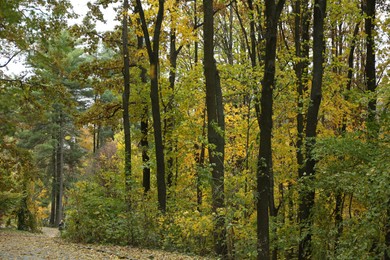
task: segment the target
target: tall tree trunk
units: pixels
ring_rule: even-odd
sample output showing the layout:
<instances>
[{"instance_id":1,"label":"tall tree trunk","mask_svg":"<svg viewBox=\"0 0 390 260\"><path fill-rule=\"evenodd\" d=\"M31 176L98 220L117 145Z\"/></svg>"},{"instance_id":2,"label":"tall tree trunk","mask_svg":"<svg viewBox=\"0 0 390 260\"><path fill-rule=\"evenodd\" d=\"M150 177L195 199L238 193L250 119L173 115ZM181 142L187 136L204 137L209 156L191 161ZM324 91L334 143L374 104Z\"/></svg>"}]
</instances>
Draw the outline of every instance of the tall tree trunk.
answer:
<instances>
[{"instance_id":1,"label":"tall tree trunk","mask_svg":"<svg viewBox=\"0 0 390 260\"><path fill-rule=\"evenodd\" d=\"M316 142L318 116L322 95L323 66L325 45L324 38L324 21L326 14L326 0L316 0L314 6L313 42L313 71L312 84L310 98L310 103L308 108L306 128L306 174L301 178L305 186L300 193L299 217L301 228L301 239L299 243L299 259L310 259L312 252L311 240L312 236L312 224L311 211L314 205L314 200L315 190L309 188L309 182L314 179L316 161L312 153Z\"/></svg>"},{"instance_id":2,"label":"tall tree trunk","mask_svg":"<svg viewBox=\"0 0 390 260\"><path fill-rule=\"evenodd\" d=\"M124 0L123 5L123 10L122 33L122 44L123 60L124 64L123 71L124 80L123 82L124 86L122 95L123 117L123 121L125 148L125 160L124 170L125 176L126 198L126 202L129 209L131 208L130 196L131 192L131 139L130 126L129 109L130 87L130 66L129 62L128 41L128 18L129 4L128 0Z\"/></svg>"},{"instance_id":3,"label":"tall tree trunk","mask_svg":"<svg viewBox=\"0 0 390 260\"><path fill-rule=\"evenodd\" d=\"M166 193L165 170L165 162L162 135L162 131L160 110L159 89L159 47L162 21L164 16L164 0L159 0L159 4L157 17L155 23L153 38L152 42L150 41L148 27L144 12L142 7L141 0L135 0L139 11L141 24L149 59L151 84L150 93L152 108L153 125L154 131L155 147L157 170L157 179L158 207L162 212L166 212Z\"/></svg>"},{"instance_id":4,"label":"tall tree trunk","mask_svg":"<svg viewBox=\"0 0 390 260\"><path fill-rule=\"evenodd\" d=\"M176 145L175 144L176 142L173 137L174 121L174 110L173 112L174 104L174 96L176 75L177 61L177 57L179 52L176 48L176 32L175 25L173 25L173 21L171 21L170 42L169 58L170 64L169 78L169 82L170 94L168 98L167 108L168 116L166 120L166 147L167 153L166 151L167 157L167 183L168 187L172 186L173 181L174 165L175 157L176 157L174 149Z\"/></svg>"},{"instance_id":5,"label":"tall tree trunk","mask_svg":"<svg viewBox=\"0 0 390 260\"><path fill-rule=\"evenodd\" d=\"M59 129L57 142L57 146L56 163L57 163L56 170L57 170L56 175L56 185L57 183L56 192L56 211L55 226L58 226L61 221L63 217L63 207L62 203L63 193L63 181L64 157L64 153L63 149L64 145L64 133L63 129L64 125L64 117L63 112L61 107L58 111L59 115L59 122L58 120Z\"/></svg>"},{"instance_id":6,"label":"tall tree trunk","mask_svg":"<svg viewBox=\"0 0 390 260\"><path fill-rule=\"evenodd\" d=\"M384 259L386 260L390 260L390 199L387 204L387 220L385 228L385 246Z\"/></svg>"},{"instance_id":7,"label":"tall tree trunk","mask_svg":"<svg viewBox=\"0 0 390 260\"><path fill-rule=\"evenodd\" d=\"M200 211L200 207L202 204L202 200L203 194L201 186L202 185L201 172L204 169L205 165L204 166L205 160L205 144L203 140L205 140L206 136L206 109L204 109L203 114L202 136L201 146L200 147L200 151L196 158L197 168L196 179L197 199L197 207L198 211Z\"/></svg>"},{"instance_id":8,"label":"tall tree trunk","mask_svg":"<svg viewBox=\"0 0 390 260\"><path fill-rule=\"evenodd\" d=\"M346 89L349 93L350 89L351 91L353 73L354 65L354 53L356 45L356 38L359 31L360 22L358 22L355 26L352 40L348 57L348 63L347 82ZM341 131L343 135L344 134L346 133L346 127L347 127L345 119L346 115L344 115L343 118L343 122ZM346 94L344 97L344 100L348 100L349 98Z\"/></svg>"},{"instance_id":9,"label":"tall tree trunk","mask_svg":"<svg viewBox=\"0 0 390 260\"><path fill-rule=\"evenodd\" d=\"M296 152L296 156L298 167L298 178L303 178L305 171L304 141L304 126L305 122L304 111L304 101L306 90L307 92L308 80L309 54L309 39L310 41L309 31L310 21L309 0L296 0L293 8L295 16L294 38L296 55L298 60L294 67L295 72L297 79L297 88L298 96L297 105L298 111L296 119L297 119L297 133ZM289 217L291 221L292 206L290 205L289 212ZM292 257L293 252L289 250L288 255ZM290 182L288 188L292 188ZM290 204L293 202L290 199ZM301 218L300 213L299 214L299 218Z\"/></svg>"},{"instance_id":10,"label":"tall tree trunk","mask_svg":"<svg viewBox=\"0 0 390 260\"><path fill-rule=\"evenodd\" d=\"M199 156L196 160L198 167L196 175L196 179L197 201L197 208L199 212L201 209L202 202L203 196L202 187L201 189L202 180L200 171L203 170L205 161L205 148L206 150L204 139L205 141L206 135L206 109L204 109L203 112L202 136L202 140L201 143ZM195 41L194 52L194 60L195 66L198 65L198 54L199 50L198 45L198 41ZM194 0L194 25L195 29L198 25L197 10L197 0Z\"/></svg>"},{"instance_id":11,"label":"tall tree trunk","mask_svg":"<svg viewBox=\"0 0 390 260\"><path fill-rule=\"evenodd\" d=\"M375 45L374 33L375 21L375 12L376 0L363 0L363 7L365 15L364 24L366 36L366 53L365 76L365 82L367 90L373 94L373 97L370 98L368 105L368 111L367 124L368 130L370 135L376 136L377 129L375 117L376 115L376 97L375 93L376 89L376 76Z\"/></svg>"},{"instance_id":12,"label":"tall tree trunk","mask_svg":"<svg viewBox=\"0 0 390 260\"><path fill-rule=\"evenodd\" d=\"M154 133L155 143L156 156L157 168L157 182L158 198L159 208L162 212L166 212L166 194L165 171L164 151L163 146L162 135L161 120L159 99L158 92L158 72L157 74L158 66L158 61L156 61L156 57L153 57L150 62L151 78L151 91L150 95L152 104L152 112Z\"/></svg>"},{"instance_id":13,"label":"tall tree trunk","mask_svg":"<svg viewBox=\"0 0 390 260\"><path fill-rule=\"evenodd\" d=\"M297 105L298 109L297 118L297 134L296 153L298 168L298 175L300 179L305 172L304 165L304 149L303 145L304 133L304 94L307 90L308 80L308 71L309 61L308 63L309 55L309 36L310 14L307 0L296 0L294 8L295 20L294 37L296 56L298 61L294 68L297 79L297 88L298 96Z\"/></svg>"},{"instance_id":14,"label":"tall tree trunk","mask_svg":"<svg viewBox=\"0 0 390 260\"><path fill-rule=\"evenodd\" d=\"M54 148L53 146L52 159L52 181L51 200L51 207L49 224L52 228L53 227L55 226L56 212L56 205L57 181L57 172L56 168L57 168L56 158L56 154L57 146L55 146Z\"/></svg>"},{"instance_id":15,"label":"tall tree trunk","mask_svg":"<svg viewBox=\"0 0 390 260\"><path fill-rule=\"evenodd\" d=\"M224 149L225 145L224 134L225 129L223 105L219 74L214 57L214 19L213 0L203 0L204 18L204 73L206 81L206 103L208 119L208 128L209 156L210 164L213 165L212 170L212 209L215 214L214 229L214 235L215 251L218 255L227 256L226 232L224 216L220 214L220 210L224 208L225 204L224 199Z\"/></svg>"},{"instance_id":16,"label":"tall tree trunk","mask_svg":"<svg viewBox=\"0 0 390 260\"><path fill-rule=\"evenodd\" d=\"M275 86L275 67L276 55L277 33L278 23L281 11L284 5L285 1L281 0L277 3L273 0L265 1L266 33L265 66L264 67L264 77L262 81L262 87L260 104L261 108L259 121L260 133L260 142L257 169L257 199L256 203L257 211L257 259L270 259L269 222L269 210L271 206L270 202L271 194L271 185L273 177L272 170L272 149L271 144L272 134L273 94L273 90Z\"/></svg>"},{"instance_id":17,"label":"tall tree trunk","mask_svg":"<svg viewBox=\"0 0 390 260\"><path fill-rule=\"evenodd\" d=\"M339 241L341 236L343 232L343 196L342 192L338 191L337 191L335 195L335 225L336 229L335 246L335 253L337 253L337 249L339 245Z\"/></svg>"},{"instance_id":18,"label":"tall tree trunk","mask_svg":"<svg viewBox=\"0 0 390 260\"><path fill-rule=\"evenodd\" d=\"M140 125L141 131L141 139L140 143L142 151L143 173L143 179L142 183L144 190L145 195L150 189L150 158L148 153L149 149L148 133L149 123L149 108L148 103L145 99L143 102L143 112ZM142 83L147 83L147 69L141 65L140 68L141 71L140 76ZM144 46L144 38L141 36L137 36L137 47L140 51ZM135 8L135 13L139 13L139 8L137 4ZM140 18L136 21L141 24Z\"/></svg>"},{"instance_id":19,"label":"tall tree trunk","mask_svg":"<svg viewBox=\"0 0 390 260\"><path fill-rule=\"evenodd\" d=\"M148 105L145 104L143 109L143 113L141 121L141 135L142 133L141 142L142 153L143 171L143 182L144 193L147 193L150 189L150 172L149 161L150 159L148 153L149 148L148 137L148 119L149 113Z\"/></svg>"}]
</instances>

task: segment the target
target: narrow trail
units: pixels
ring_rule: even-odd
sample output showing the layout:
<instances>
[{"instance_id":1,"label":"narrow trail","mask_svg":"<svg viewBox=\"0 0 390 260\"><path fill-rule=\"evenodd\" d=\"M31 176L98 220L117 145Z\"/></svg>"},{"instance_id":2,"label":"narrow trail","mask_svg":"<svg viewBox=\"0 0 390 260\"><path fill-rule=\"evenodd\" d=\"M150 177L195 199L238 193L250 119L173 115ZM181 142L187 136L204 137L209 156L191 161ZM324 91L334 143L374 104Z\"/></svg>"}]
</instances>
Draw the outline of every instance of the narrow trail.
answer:
<instances>
[{"instance_id":1,"label":"narrow trail","mask_svg":"<svg viewBox=\"0 0 390 260\"><path fill-rule=\"evenodd\" d=\"M151 250L128 247L99 245L91 245L71 243L65 241L60 238L58 229L52 228L43 228L41 234L31 234L33 233L4 229L0 229L0 260L17 259L29 260L48 259L92 259L96 260L101 259L172 259L181 259L185 260L190 259L200 259L202 258L155 250Z\"/></svg>"}]
</instances>

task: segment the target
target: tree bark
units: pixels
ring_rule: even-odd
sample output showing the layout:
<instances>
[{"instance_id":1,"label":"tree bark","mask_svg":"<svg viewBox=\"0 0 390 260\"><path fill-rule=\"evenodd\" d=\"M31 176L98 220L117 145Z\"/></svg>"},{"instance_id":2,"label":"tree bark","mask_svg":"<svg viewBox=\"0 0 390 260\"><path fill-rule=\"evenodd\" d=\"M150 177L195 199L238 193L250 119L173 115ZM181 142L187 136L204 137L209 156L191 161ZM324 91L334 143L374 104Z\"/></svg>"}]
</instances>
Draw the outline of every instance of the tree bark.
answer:
<instances>
[{"instance_id":1,"label":"tree bark","mask_svg":"<svg viewBox=\"0 0 390 260\"><path fill-rule=\"evenodd\" d=\"M335 253L337 253L337 249L339 245L339 241L341 236L343 232L343 194L339 191L337 191L335 195L335 226L337 231L335 239Z\"/></svg>"},{"instance_id":2,"label":"tree bark","mask_svg":"<svg viewBox=\"0 0 390 260\"><path fill-rule=\"evenodd\" d=\"M167 186L171 188L173 181L174 164L175 158L175 153L174 149L176 141L174 139L173 135L174 123L174 110L173 112L174 104L174 96L176 75L177 61L177 57L179 52L176 48L176 30L174 24L173 26L173 21L171 21L172 25L170 31L170 42L169 59L170 63L169 80L169 84L170 92L168 99L167 108L168 116L166 120L166 137L165 135L166 140L165 145L166 143L167 157Z\"/></svg>"},{"instance_id":3,"label":"tree bark","mask_svg":"<svg viewBox=\"0 0 390 260\"><path fill-rule=\"evenodd\" d=\"M365 15L364 24L366 36L366 53L365 76L365 81L366 87L369 92L373 94L373 97L370 98L368 104L368 111L367 124L368 130L370 134L375 136L376 129L377 127L375 122L376 108L376 99L375 95L376 87L376 76L375 45L374 33L375 21L375 12L376 0L364 0L363 7Z\"/></svg>"},{"instance_id":4,"label":"tree bark","mask_svg":"<svg viewBox=\"0 0 390 260\"><path fill-rule=\"evenodd\" d=\"M204 73L206 81L206 101L208 124L207 128L208 132L209 152L209 159L212 166L212 209L215 214L214 229L214 236L215 250L216 254L226 257L227 255L226 233L224 216L219 211L225 207L224 196L224 149L225 145L224 134L225 129L223 105L219 74L214 57L214 35L213 0L203 0L204 16Z\"/></svg>"},{"instance_id":5,"label":"tree bark","mask_svg":"<svg viewBox=\"0 0 390 260\"><path fill-rule=\"evenodd\" d=\"M194 148L197 149L201 148L199 152L196 156L197 169L196 176L196 180L197 200L197 207L198 211L201 211L202 200L203 196L202 188L201 187L202 185L201 170L202 172L205 166L205 144L203 140L205 140L206 136L206 109L204 109L203 112L202 136L202 139L200 147L198 146Z\"/></svg>"},{"instance_id":6,"label":"tree bark","mask_svg":"<svg viewBox=\"0 0 390 260\"><path fill-rule=\"evenodd\" d=\"M386 260L390 260L390 199L387 203L387 223L385 227L385 246L384 259Z\"/></svg>"},{"instance_id":7,"label":"tree bark","mask_svg":"<svg viewBox=\"0 0 390 260\"><path fill-rule=\"evenodd\" d=\"M273 0L265 1L266 33L265 66L264 67L264 77L262 81L262 87L260 104L261 108L259 121L260 133L260 142L257 169L257 199L256 203L257 213L257 260L270 259L269 222L269 210L271 206L270 200L272 188L270 183L273 183L272 164L272 149L271 145L272 133L273 95L273 90L275 86L275 69L276 55L277 31L280 14L284 5L285 1L281 0L277 3Z\"/></svg>"},{"instance_id":8,"label":"tree bark","mask_svg":"<svg viewBox=\"0 0 390 260\"><path fill-rule=\"evenodd\" d=\"M59 129L57 142L56 159L56 165L57 163L56 170L56 203L55 226L57 227L61 221L63 217L63 207L62 203L63 191L63 182L64 154L63 150L64 142L64 133L63 129L64 125L64 118L62 108L58 108L59 117L58 121Z\"/></svg>"},{"instance_id":9,"label":"tree bark","mask_svg":"<svg viewBox=\"0 0 390 260\"><path fill-rule=\"evenodd\" d=\"M143 112L140 124L141 132L141 139L140 143L142 151L143 173L143 179L142 183L144 190L145 195L150 189L150 168L149 166L150 158L148 153L149 149L148 135L149 121L149 108L148 103L145 99L143 106ZM142 83L147 83L147 69L141 65L140 67L139 67L141 71L140 76ZM144 48L144 38L141 36L137 36L137 47L139 50ZM139 8L137 4L135 8L135 13L139 13ZM140 19L137 19L138 24L142 24L141 23Z\"/></svg>"},{"instance_id":10,"label":"tree bark","mask_svg":"<svg viewBox=\"0 0 390 260\"><path fill-rule=\"evenodd\" d=\"M299 178L302 177L305 171L304 166L304 149L303 145L304 133L304 115L303 111L304 107L304 94L307 90L308 80L307 76L309 63L309 36L310 14L307 0L296 0L294 8L295 20L294 37L296 56L298 61L294 68L297 79L297 88L298 96L297 105L298 109L297 118L297 134L296 153L298 168L298 174Z\"/></svg>"},{"instance_id":11,"label":"tree bark","mask_svg":"<svg viewBox=\"0 0 390 260\"><path fill-rule=\"evenodd\" d=\"M125 163L124 168L125 176L126 198L126 203L130 210L131 206L130 198L131 190L131 137L130 126L129 109L130 87L130 66L129 62L128 41L128 18L129 4L128 0L124 0L123 5L123 10L122 33L122 40L123 64L124 87L122 95L123 117L123 121L125 148Z\"/></svg>"},{"instance_id":12,"label":"tree bark","mask_svg":"<svg viewBox=\"0 0 390 260\"><path fill-rule=\"evenodd\" d=\"M143 172L143 182L144 193L147 193L150 189L150 172L149 161L150 159L148 153L149 148L148 137L148 106L144 105L143 111L143 115L141 121L141 133L142 135L140 145L141 143L142 152Z\"/></svg>"},{"instance_id":13,"label":"tree bark","mask_svg":"<svg viewBox=\"0 0 390 260\"><path fill-rule=\"evenodd\" d=\"M57 173L56 166L57 168L56 158L56 154L57 146L53 147L52 160L52 181L51 200L51 207L50 218L49 222L50 226L54 227L55 226L56 212L56 203L57 177ZM54 135L53 138L54 140Z\"/></svg>"},{"instance_id":14,"label":"tree bark","mask_svg":"<svg viewBox=\"0 0 390 260\"><path fill-rule=\"evenodd\" d=\"M154 33L152 43L150 40L145 15L140 0L136 0L137 6L139 9L140 18L146 46L148 53L150 69L150 76L151 80L150 95L152 106L152 111L154 134L157 171L157 179L158 207L162 212L166 212L166 193L164 148L163 146L162 133L160 109L159 91L159 47L162 21L164 16L164 0L159 0L159 5L157 17L155 23Z\"/></svg>"},{"instance_id":15,"label":"tree bark","mask_svg":"<svg viewBox=\"0 0 390 260\"><path fill-rule=\"evenodd\" d=\"M310 103L308 109L306 127L306 158L305 175L301 178L305 187L301 190L300 195L299 214L301 238L299 245L299 259L310 259L312 252L311 240L312 236L312 226L311 211L314 205L314 197L315 193L314 189L310 188L309 182L314 179L316 161L312 153L316 142L318 116L322 95L322 90L323 68L325 43L324 40L324 21L326 14L326 0L316 0L314 6L313 42L313 69L312 84L310 98Z\"/></svg>"}]
</instances>

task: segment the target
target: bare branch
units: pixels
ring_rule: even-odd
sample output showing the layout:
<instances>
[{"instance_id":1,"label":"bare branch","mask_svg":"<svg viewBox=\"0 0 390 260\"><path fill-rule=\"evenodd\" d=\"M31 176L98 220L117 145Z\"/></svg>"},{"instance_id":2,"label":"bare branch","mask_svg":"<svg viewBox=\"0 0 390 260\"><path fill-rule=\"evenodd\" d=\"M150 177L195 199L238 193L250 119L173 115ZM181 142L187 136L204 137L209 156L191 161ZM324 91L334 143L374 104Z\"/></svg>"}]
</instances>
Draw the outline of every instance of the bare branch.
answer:
<instances>
[{"instance_id":1,"label":"bare branch","mask_svg":"<svg viewBox=\"0 0 390 260\"><path fill-rule=\"evenodd\" d=\"M20 51L12 55L4 65L0 65L0 68L6 67L12 60L14 58L23 51Z\"/></svg>"}]
</instances>

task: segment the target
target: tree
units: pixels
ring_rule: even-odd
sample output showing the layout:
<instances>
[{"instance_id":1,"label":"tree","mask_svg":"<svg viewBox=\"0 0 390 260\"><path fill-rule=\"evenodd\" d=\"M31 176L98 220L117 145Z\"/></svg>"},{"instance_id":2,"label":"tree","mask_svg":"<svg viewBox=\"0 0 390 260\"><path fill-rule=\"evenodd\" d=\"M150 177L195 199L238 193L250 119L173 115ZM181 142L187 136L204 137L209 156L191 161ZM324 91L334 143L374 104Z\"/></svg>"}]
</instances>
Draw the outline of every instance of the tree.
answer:
<instances>
[{"instance_id":1,"label":"tree","mask_svg":"<svg viewBox=\"0 0 390 260\"><path fill-rule=\"evenodd\" d=\"M151 81L150 95L152 106L153 125L155 142L155 149L157 165L157 180L158 198L159 208L162 212L166 212L166 192L165 169L165 160L162 136L159 90L159 55L161 27L164 16L164 6L165 0L159 0L157 17L155 23L153 37L152 41L151 41L147 25L148 25L142 5L140 0L136 1L138 9L141 25L145 40L145 43L149 59L149 69Z\"/></svg>"},{"instance_id":2,"label":"tree","mask_svg":"<svg viewBox=\"0 0 390 260\"><path fill-rule=\"evenodd\" d=\"M312 84L310 95L310 102L307 113L306 132L305 138L306 142L305 146L306 150L306 157L305 174L302 178L304 187L300 195L299 214L299 218L301 226L301 239L299 243L299 259L310 259L312 254L311 249L311 242L312 236L311 225L312 227L311 211L314 205L314 197L315 193L314 189L310 187L310 182L314 180L316 160L314 156L313 151L316 141L317 132L318 116L322 95L322 88L324 53L325 46L324 39L324 22L326 14L326 0L316 0L314 6L313 37L313 61Z\"/></svg>"},{"instance_id":3,"label":"tree","mask_svg":"<svg viewBox=\"0 0 390 260\"><path fill-rule=\"evenodd\" d=\"M259 120L260 134L260 141L257 171L257 199L256 203L257 213L257 236L258 242L257 255L257 259L270 259L269 222L269 211L273 197L271 194L272 190L271 183L273 183L272 164L272 148L271 144L272 134L273 94L273 90L275 87L275 65L276 59L277 31L279 18L285 2L284 0L277 1L265 1L266 32L265 62L264 67L264 76L262 82L262 87L260 104L261 108Z\"/></svg>"},{"instance_id":4,"label":"tree","mask_svg":"<svg viewBox=\"0 0 390 260\"><path fill-rule=\"evenodd\" d=\"M51 131L51 139L42 141L52 141L52 192L52 207L50 221L51 225L58 226L63 217L64 170L65 136L69 134L74 126L72 122L74 119L72 115L77 110L77 106L82 109L82 99L85 99L89 91L83 91L80 85L72 77L72 73L76 71L84 60L81 49L75 48L75 43L73 38L66 31L62 31L58 36L55 35L50 38L41 40L37 46L36 50L29 55L28 59L28 63L34 67L34 75L31 79L32 83L40 87L32 91L31 96L37 99L35 102L40 104L45 110L48 115L47 127L46 131ZM76 100L80 100L79 104ZM29 148L31 149L35 146Z\"/></svg>"},{"instance_id":5,"label":"tree","mask_svg":"<svg viewBox=\"0 0 390 260\"><path fill-rule=\"evenodd\" d=\"M304 112L304 94L307 90L308 81L309 51L309 42L310 38L309 32L310 20L309 3L305 0L296 0L294 6L295 25L294 32L294 38L295 50L298 61L295 65L294 68L297 79L297 90L298 94L297 107L298 111L297 116L297 132L296 153L298 168L298 175L300 179L303 176L305 171L304 166Z\"/></svg>"},{"instance_id":6,"label":"tree","mask_svg":"<svg viewBox=\"0 0 390 260\"><path fill-rule=\"evenodd\" d=\"M130 66L129 62L128 39L128 15L129 5L128 0L124 0L123 5L123 11L122 34L122 47L124 67L123 66L124 85L122 97L123 115L123 122L125 145L125 170L125 179L127 192L127 196L130 196L131 188L131 139L130 126L129 109L130 87ZM129 207L130 209L130 200L128 200Z\"/></svg>"},{"instance_id":7,"label":"tree","mask_svg":"<svg viewBox=\"0 0 390 260\"><path fill-rule=\"evenodd\" d=\"M375 16L376 0L363 0L363 9L365 16L364 21L364 25L366 36L366 53L365 76L365 83L366 87L369 92L374 97L370 97L368 104L368 115L367 119L368 129L371 135L377 132L377 127L375 123L376 107L376 101L375 94L377 82L376 81L376 73L375 50L375 40L374 36L375 20Z\"/></svg>"},{"instance_id":8,"label":"tree","mask_svg":"<svg viewBox=\"0 0 390 260\"><path fill-rule=\"evenodd\" d=\"M215 252L219 255L226 256L227 252L225 222L221 211L223 210L225 204L224 199L224 157L225 137L224 133L225 129L224 114L222 99L222 94L219 74L214 57L214 21L213 0L203 0L204 22L204 74L206 81L206 99L208 143L209 160L212 167L212 209L215 214L214 234Z\"/></svg>"}]
</instances>

